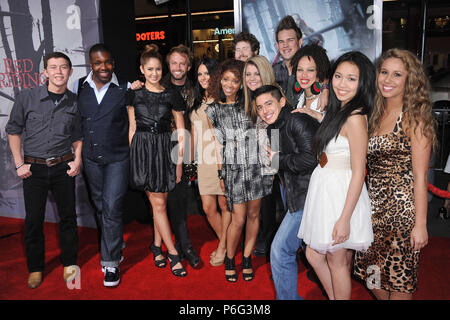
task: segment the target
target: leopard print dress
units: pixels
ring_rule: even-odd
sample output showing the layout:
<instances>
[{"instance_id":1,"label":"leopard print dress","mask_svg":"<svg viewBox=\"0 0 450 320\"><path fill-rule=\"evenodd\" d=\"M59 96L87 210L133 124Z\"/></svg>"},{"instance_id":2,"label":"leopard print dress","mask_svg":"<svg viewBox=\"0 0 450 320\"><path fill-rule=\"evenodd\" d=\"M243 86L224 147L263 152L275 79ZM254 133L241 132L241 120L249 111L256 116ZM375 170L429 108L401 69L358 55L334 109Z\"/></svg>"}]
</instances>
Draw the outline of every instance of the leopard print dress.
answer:
<instances>
[{"instance_id":1,"label":"leopard print dress","mask_svg":"<svg viewBox=\"0 0 450 320\"><path fill-rule=\"evenodd\" d=\"M379 136L374 136L369 139L369 147L367 159L368 174L367 179L369 196L371 200L374 241L369 249L365 252L355 252L354 271L355 275L366 281L368 288L405 293L413 293L416 289L419 257L419 253L414 251L410 244L410 236L415 223L415 212L413 187L412 161L410 140L402 128L402 112L396 122L393 132Z\"/></svg>"}]
</instances>

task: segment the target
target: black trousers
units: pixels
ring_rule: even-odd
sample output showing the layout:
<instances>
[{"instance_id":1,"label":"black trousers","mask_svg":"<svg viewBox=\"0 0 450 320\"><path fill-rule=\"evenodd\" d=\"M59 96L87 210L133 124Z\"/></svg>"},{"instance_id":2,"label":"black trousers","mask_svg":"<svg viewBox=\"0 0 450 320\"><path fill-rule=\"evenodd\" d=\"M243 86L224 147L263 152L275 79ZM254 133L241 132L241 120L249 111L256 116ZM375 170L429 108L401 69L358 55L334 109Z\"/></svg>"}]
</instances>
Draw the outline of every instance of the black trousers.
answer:
<instances>
[{"instance_id":1,"label":"black trousers","mask_svg":"<svg viewBox=\"0 0 450 320\"><path fill-rule=\"evenodd\" d=\"M282 210L283 212L281 197L279 187L279 180L277 176L275 176L272 187L272 192L264 197L263 197L261 201L260 216L260 226L257 239L260 246L265 247L267 253L270 252L270 248L272 241L279 226L282 220L277 219L279 214L278 215L278 211Z\"/></svg>"},{"instance_id":2,"label":"black trousers","mask_svg":"<svg viewBox=\"0 0 450 320\"><path fill-rule=\"evenodd\" d=\"M75 207L75 178L68 176L66 172L70 167L64 162L52 167L47 167L47 165L35 164L31 164L31 169L32 175L23 181L23 189L26 214L25 223L25 245L28 269L31 272L43 271L45 264L45 241L43 227L47 197L50 190L56 203L60 220L59 225L59 240L61 251L60 259L64 267L77 264L78 248L78 236L77 221Z\"/></svg>"},{"instance_id":3,"label":"black trousers","mask_svg":"<svg viewBox=\"0 0 450 320\"><path fill-rule=\"evenodd\" d=\"M189 236L187 224L187 214L189 209L196 205L196 201L194 193L191 186L183 180L177 184L174 190L168 193L167 204L167 209L168 215L175 238L175 245L184 251L185 251L192 247L192 244Z\"/></svg>"}]
</instances>

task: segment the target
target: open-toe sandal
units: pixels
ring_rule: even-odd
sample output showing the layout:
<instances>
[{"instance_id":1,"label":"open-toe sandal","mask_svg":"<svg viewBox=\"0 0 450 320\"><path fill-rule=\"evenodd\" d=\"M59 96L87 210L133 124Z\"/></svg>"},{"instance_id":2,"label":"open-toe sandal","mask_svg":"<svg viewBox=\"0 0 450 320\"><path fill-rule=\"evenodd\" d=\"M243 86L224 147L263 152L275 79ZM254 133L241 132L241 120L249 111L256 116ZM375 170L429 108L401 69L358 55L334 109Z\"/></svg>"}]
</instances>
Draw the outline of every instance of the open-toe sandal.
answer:
<instances>
[{"instance_id":1,"label":"open-toe sandal","mask_svg":"<svg viewBox=\"0 0 450 320\"><path fill-rule=\"evenodd\" d=\"M226 274L225 275L226 280L233 283L236 282L237 282L237 274L235 268L235 258L234 256L231 260L226 254L224 259L225 265L225 271L235 271L235 273L230 275Z\"/></svg>"},{"instance_id":2,"label":"open-toe sandal","mask_svg":"<svg viewBox=\"0 0 450 320\"><path fill-rule=\"evenodd\" d=\"M180 258L178 254L177 255L173 255L169 253L168 253L167 257L168 257L170 263L172 274L178 277L185 277L187 274L186 270L182 267L177 269L173 269L177 263L180 263Z\"/></svg>"},{"instance_id":3,"label":"open-toe sandal","mask_svg":"<svg viewBox=\"0 0 450 320\"><path fill-rule=\"evenodd\" d=\"M165 257L164 257L160 245L159 247L152 243L151 247L150 245L150 250L151 250L154 256L155 266L159 268L165 268L167 264ZM157 260L156 257L161 255L162 257L163 255L163 259Z\"/></svg>"},{"instance_id":4,"label":"open-toe sandal","mask_svg":"<svg viewBox=\"0 0 450 320\"><path fill-rule=\"evenodd\" d=\"M252 266L251 255L248 257L243 256L242 259L242 269L252 269ZM251 273L244 273L244 270L242 274L243 275L243 279L246 281L250 281L254 279L254 274L253 270Z\"/></svg>"}]
</instances>

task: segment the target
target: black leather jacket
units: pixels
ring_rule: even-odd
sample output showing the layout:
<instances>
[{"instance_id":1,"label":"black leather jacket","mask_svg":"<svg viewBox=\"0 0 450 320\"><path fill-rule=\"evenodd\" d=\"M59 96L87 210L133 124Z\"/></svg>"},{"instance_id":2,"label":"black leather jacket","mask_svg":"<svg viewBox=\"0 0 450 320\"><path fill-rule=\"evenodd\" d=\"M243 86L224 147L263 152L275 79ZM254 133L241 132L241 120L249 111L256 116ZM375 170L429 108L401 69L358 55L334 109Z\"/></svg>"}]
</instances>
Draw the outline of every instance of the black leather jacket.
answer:
<instances>
[{"instance_id":1,"label":"black leather jacket","mask_svg":"<svg viewBox=\"0 0 450 320\"><path fill-rule=\"evenodd\" d=\"M303 209L305 201L310 178L312 173L318 162L311 149L312 139L320 124L314 119L305 114L297 113L291 114L292 108L288 106L282 108L277 121L267 127L269 137L271 137L271 145L274 146L274 133L273 129L278 129L279 137L279 153L274 156L272 165L279 164L279 175L284 187L286 195L287 208L291 213Z\"/></svg>"}]
</instances>

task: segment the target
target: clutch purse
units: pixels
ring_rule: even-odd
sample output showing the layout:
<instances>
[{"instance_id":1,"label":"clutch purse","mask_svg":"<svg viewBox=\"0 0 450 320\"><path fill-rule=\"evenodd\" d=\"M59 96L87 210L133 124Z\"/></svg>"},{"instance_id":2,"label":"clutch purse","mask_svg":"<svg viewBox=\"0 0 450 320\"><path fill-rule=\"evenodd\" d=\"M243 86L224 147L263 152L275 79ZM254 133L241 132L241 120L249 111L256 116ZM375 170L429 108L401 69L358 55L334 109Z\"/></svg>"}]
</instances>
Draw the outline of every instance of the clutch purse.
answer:
<instances>
[{"instance_id":1,"label":"clutch purse","mask_svg":"<svg viewBox=\"0 0 450 320\"><path fill-rule=\"evenodd\" d=\"M183 170L182 180L186 182L190 182L195 180L197 176L197 163L193 162L185 165L184 162L182 166Z\"/></svg>"},{"instance_id":2,"label":"clutch purse","mask_svg":"<svg viewBox=\"0 0 450 320\"><path fill-rule=\"evenodd\" d=\"M328 160L325 152L322 152L321 157L320 155L319 163L322 168L327 164Z\"/></svg>"}]
</instances>

